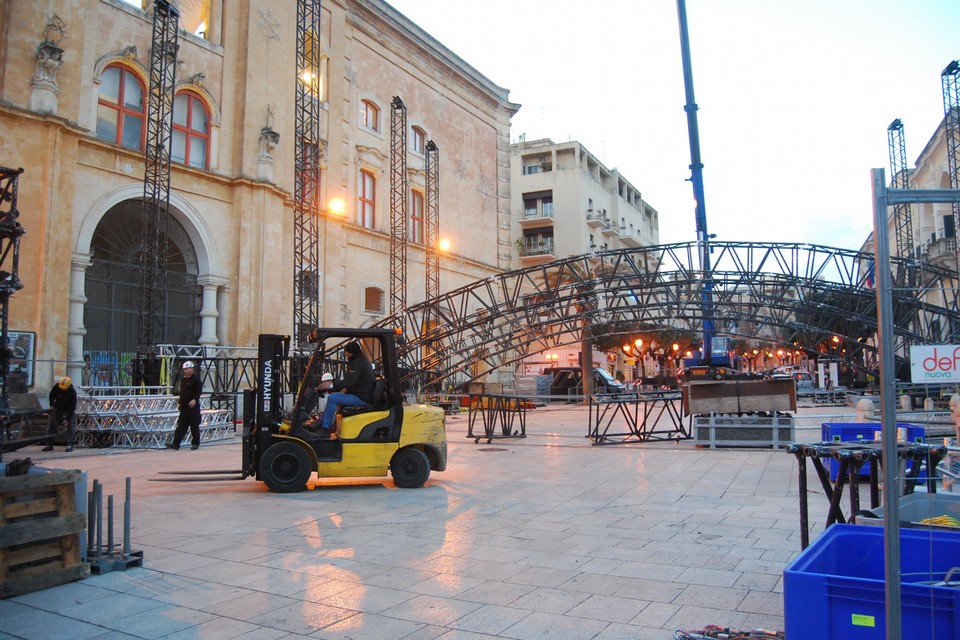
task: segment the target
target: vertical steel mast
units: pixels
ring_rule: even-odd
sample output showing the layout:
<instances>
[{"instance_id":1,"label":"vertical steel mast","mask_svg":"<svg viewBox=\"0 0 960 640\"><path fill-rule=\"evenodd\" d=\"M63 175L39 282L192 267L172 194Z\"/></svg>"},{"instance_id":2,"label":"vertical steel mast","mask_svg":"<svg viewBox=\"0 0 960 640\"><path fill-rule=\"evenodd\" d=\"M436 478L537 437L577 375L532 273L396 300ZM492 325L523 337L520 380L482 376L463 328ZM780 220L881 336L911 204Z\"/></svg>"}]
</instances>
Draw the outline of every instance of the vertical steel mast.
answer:
<instances>
[{"instance_id":1,"label":"vertical steel mast","mask_svg":"<svg viewBox=\"0 0 960 640\"><path fill-rule=\"evenodd\" d=\"M308 333L319 324L320 271L319 246L320 181L320 109L318 91L320 63L320 0L298 0L297 7L295 129L294 240L293 325L294 347L306 344Z\"/></svg>"},{"instance_id":2,"label":"vertical steel mast","mask_svg":"<svg viewBox=\"0 0 960 640\"><path fill-rule=\"evenodd\" d=\"M407 109L399 96L394 96L391 105L392 110L391 129L391 177L390 182L391 196L390 200L391 214L390 275L390 315L401 314L406 308L407 246L407 218L406 211L407 189Z\"/></svg>"},{"instance_id":3,"label":"vertical steel mast","mask_svg":"<svg viewBox=\"0 0 960 640\"><path fill-rule=\"evenodd\" d=\"M164 341L167 252L167 228L169 215L173 105L178 48L178 33L179 11L166 0L155 0L154 8L147 124L145 147L145 172L142 216L143 228L140 251L140 277L138 317L138 349L140 365L136 375L137 381L155 385L158 372L151 366L153 353L157 344Z\"/></svg>"},{"instance_id":4,"label":"vertical steel mast","mask_svg":"<svg viewBox=\"0 0 960 640\"><path fill-rule=\"evenodd\" d=\"M677 0L678 17L686 103L684 107L687 117L691 161L690 165L694 199L697 240L700 251L701 273L703 283L701 298L703 317L703 359L710 364L711 356L712 340L715 330L713 310L710 253L704 194L697 114L698 108L694 96L693 78L685 4L685 0Z\"/></svg>"},{"instance_id":5,"label":"vertical steel mast","mask_svg":"<svg viewBox=\"0 0 960 640\"><path fill-rule=\"evenodd\" d=\"M424 311L423 326L421 330L426 337L423 354L423 368L430 370L438 369L436 336L439 319L435 300L440 296L439 227L439 149L432 139L426 142L425 170L426 174L425 192L425 299L427 306Z\"/></svg>"}]
</instances>

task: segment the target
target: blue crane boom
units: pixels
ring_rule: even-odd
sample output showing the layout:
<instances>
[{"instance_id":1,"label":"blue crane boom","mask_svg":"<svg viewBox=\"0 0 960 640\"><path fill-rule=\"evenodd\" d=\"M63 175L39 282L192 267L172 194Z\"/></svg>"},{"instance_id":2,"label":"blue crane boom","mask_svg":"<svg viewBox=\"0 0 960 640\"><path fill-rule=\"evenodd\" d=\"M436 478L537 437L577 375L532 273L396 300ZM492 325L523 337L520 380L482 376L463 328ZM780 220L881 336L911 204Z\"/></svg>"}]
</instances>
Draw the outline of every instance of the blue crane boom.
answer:
<instances>
[{"instance_id":1,"label":"blue crane boom","mask_svg":"<svg viewBox=\"0 0 960 640\"><path fill-rule=\"evenodd\" d=\"M697 241L700 251L700 261L702 284L701 290L702 324L702 356L699 364L708 366L713 365L730 364L725 341L714 348L716 327L714 322L709 241L711 237L708 233L703 181L703 164L701 160L697 114L698 108L694 96L693 77L686 14L685 0L677 0L677 6L686 103L684 107L687 117L691 161L690 165L694 199Z\"/></svg>"}]
</instances>

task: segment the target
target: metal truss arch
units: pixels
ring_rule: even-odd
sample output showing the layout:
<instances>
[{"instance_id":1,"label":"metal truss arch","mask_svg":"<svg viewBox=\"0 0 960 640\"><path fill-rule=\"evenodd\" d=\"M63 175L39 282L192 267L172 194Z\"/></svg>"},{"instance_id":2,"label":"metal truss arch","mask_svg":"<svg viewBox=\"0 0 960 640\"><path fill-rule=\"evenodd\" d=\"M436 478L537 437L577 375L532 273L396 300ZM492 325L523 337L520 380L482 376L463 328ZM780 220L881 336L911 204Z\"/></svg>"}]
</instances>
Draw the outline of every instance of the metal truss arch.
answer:
<instances>
[{"instance_id":1,"label":"metal truss arch","mask_svg":"<svg viewBox=\"0 0 960 640\"><path fill-rule=\"evenodd\" d=\"M521 360L530 354L578 342L585 321L598 330L627 333L637 326L701 330L705 320L714 322L720 335L755 337L763 330L767 339L788 344L800 335L809 341L836 335L852 348L849 357L862 352L863 366L872 370L876 360L875 336L877 324L873 253L798 243L713 242L712 269L709 284L701 276L697 242L616 250L571 257L494 276L451 291L383 320L379 325L401 327L407 340L401 351L409 382L423 387L451 380L473 379L475 370L494 370ZM924 288L943 291L941 306L922 301L915 290L894 290L894 305L899 318L915 317L914 323L898 323L896 337L897 354L904 354L908 344L939 339L939 330L960 320L954 272L924 264L919 269ZM714 300L707 318L701 301L704 286L709 286ZM431 367L423 367L424 348L429 343ZM424 335L425 317L435 322L429 336ZM893 257L888 268L896 272L902 259Z\"/></svg>"}]
</instances>

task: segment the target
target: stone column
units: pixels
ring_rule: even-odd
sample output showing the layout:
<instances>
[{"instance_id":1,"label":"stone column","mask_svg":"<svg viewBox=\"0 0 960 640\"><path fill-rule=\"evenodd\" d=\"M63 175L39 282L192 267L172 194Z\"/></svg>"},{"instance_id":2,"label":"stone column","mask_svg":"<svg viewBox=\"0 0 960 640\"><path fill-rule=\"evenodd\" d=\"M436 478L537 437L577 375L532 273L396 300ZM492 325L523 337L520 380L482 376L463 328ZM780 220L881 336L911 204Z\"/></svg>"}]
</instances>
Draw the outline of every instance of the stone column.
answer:
<instances>
[{"instance_id":1,"label":"stone column","mask_svg":"<svg viewBox=\"0 0 960 640\"><path fill-rule=\"evenodd\" d=\"M217 292L220 287L226 284L226 280L215 276L206 275L198 278L198 283L202 288L202 306L199 314L201 319L201 329L198 343L202 346L213 346L219 344L217 333L217 319L219 315L217 304Z\"/></svg>"},{"instance_id":2,"label":"stone column","mask_svg":"<svg viewBox=\"0 0 960 640\"><path fill-rule=\"evenodd\" d=\"M84 308L87 301L85 294L85 272L92 264L90 254L74 253L72 257L70 283L67 338L67 360L66 375L79 382L75 385L80 386L83 382L83 372L84 368L83 353L84 337L87 333L84 324Z\"/></svg>"}]
</instances>

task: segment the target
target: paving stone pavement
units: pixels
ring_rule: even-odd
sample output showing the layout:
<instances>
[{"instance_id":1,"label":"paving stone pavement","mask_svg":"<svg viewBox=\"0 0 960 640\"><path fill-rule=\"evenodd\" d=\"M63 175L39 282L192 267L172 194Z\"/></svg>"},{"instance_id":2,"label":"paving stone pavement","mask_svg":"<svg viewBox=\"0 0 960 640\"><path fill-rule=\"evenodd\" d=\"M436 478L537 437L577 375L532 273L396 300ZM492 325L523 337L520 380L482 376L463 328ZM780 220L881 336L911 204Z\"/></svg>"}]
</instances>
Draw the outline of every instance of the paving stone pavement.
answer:
<instances>
[{"instance_id":1,"label":"paving stone pavement","mask_svg":"<svg viewBox=\"0 0 960 640\"><path fill-rule=\"evenodd\" d=\"M132 478L131 547L143 553L143 565L0 601L0 639L48 639L292 640L303 638L335 640L477 640L485 638L532 639L660 640L672 638L673 629L702 629L708 623L739 628L783 629L782 569L800 552L796 458L779 449L699 449L691 441L594 446L586 439L588 414L585 407L561 404L528 412L527 437L477 442L467 438L467 414L448 418L449 464L420 490L398 490L388 478L313 481L308 492L275 495L255 480L182 483L157 482L161 470L237 469L240 465L240 441L173 451L80 450L43 454L34 446L5 456L5 461L30 455L36 464L54 468L78 468L100 481L121 512L126 477ZM822 494L810 496L812 537L821 533L827 506Z\"/></svg>"}]
</instances>

